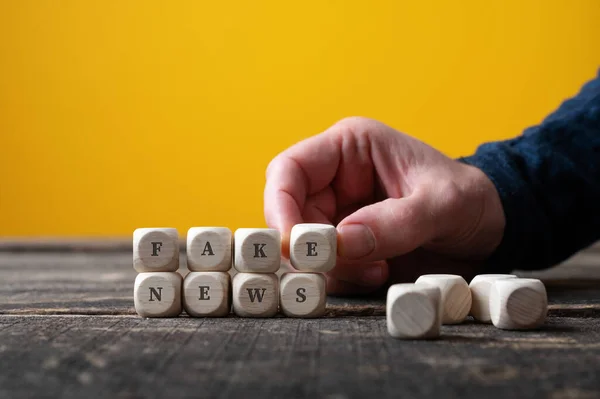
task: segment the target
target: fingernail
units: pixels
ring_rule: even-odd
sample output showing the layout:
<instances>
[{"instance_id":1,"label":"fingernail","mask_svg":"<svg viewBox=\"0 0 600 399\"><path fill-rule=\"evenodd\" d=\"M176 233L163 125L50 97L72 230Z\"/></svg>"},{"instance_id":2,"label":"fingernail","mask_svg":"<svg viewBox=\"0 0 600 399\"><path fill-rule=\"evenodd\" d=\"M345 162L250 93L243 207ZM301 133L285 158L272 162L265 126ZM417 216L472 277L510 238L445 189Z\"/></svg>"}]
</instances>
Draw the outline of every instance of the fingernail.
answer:
<instances>
[{"instance_id":1,"label":"fingernail","mask_svg":"<svg viewBox=\"0 0 600 399\"><path fill-rule=\"evenodd\" d=\"M349 259L358 259L366 256L375 250L375 239L370 229L361 224L351 224L340 227L338 231L340 248L339 251L340 256Z\"/></svg>"}]
</instances>

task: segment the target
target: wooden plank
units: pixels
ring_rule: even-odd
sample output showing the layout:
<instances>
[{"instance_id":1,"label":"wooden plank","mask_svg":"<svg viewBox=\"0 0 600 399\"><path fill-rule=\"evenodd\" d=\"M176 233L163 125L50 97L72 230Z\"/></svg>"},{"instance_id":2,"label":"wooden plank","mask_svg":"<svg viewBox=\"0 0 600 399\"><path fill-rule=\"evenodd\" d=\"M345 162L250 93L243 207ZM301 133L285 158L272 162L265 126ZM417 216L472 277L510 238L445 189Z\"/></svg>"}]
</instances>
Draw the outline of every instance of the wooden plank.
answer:
<instances>
[{"instance_id":1,"label":"wooden plank","mask_svg":"<svg viewBox=\"0 0 600 399\"><path fill-rule=\"evenodd\" d=\"M600 396L600 383L595 373L600 367L600 283L567 290L564 285L549 285L550 317L544 330L529 332L511 332L469 322L458 326L443 326L442 339L434 341L395 341L388 336L385 325L383 298L329 298L326 318L302 320L279 317L271 319L245 319L232 316L224 319L193 319L183 315L174 319L141 319L134 314L132 294L135 275L129 250L97 249L79 246L85 250L0 250L0 397L151 397L311 397L351 398L378 397L508 397L517 396L563 398ZM572 259L564 266L585 275L591 283L600 253L594 249ZM561 271L560 279L547 281L573 281L575 273ZM183 255L181 274L186 273Z\"/></svg>"},{"instance_id":2,"label":"wooden plank","mask_svg":"<svg viewBox=\"0 0 600 399\"><path fill-rule=\"evenodd\" d=\"M312 320L282 319L144 319L128 316L0 316L0 397L98 397L155 398L193 396L226 398L245 397L333 397L337 398L438 397L596 397L600 392L600 383L595 373L600 365L600 319L552 318L545 330L523 333L502 331L486 325L443 326L442 339L434 341L398 341L388 338L383 317L365 317L329 318Z\"/></svg>"},{"instance_id":3,"label":"wooden plank","mask_svg":"<svg viewBox=\"0 0 600 399\"><path fill-rule=\"evenodd\" d=\"M0 252L28 253L35 252L56 252L60 253L83 252L115 252L132 251L132 238L121 237L109 238L89 237L91 238L61 237L33 237L29 238L15 237L13 238L5 237L0 240Z\"/></svg>"},{"instance_id":4,"label":"wooden plank","mask_svg":"<svg viewBox=\"0 0 600 399\"><path fill-rule=\"evenodd\" d=\"M132 256L130 252L8 252L0 252L0 313L15 314L134 314L132 294L134 281L136 274L132 267ZM557 286L556 295L562 293L561 288L572 286L592 287L600 287L600 275L595 279L600 269L600 252L594 253L587 252L576 256L553 272L549 271L520 273L525 276L541 277L549 288ZM383 314L383 302L373 305L357 304L351 305L347 302L330 299L330 312L340 315ZM181 275L187 274L185 255L181 255ZM580 298L583 302L594 296L593 291Z\"/></svg>"}]
</instances>

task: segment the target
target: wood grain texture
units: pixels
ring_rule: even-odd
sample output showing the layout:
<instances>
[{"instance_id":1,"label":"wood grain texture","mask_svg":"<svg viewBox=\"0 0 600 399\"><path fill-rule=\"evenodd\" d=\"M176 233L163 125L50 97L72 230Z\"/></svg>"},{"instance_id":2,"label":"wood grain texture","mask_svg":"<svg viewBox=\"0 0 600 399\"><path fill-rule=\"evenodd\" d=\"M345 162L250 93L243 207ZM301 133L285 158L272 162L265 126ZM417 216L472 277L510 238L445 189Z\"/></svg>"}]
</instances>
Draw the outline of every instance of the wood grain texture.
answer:
<instances>
[{"instance_id":1,"label":"wood grain texture","mask_svg":"<svg viewBox=\"0 0 600 399\"><path fill-rule=\"evenodd\" d=\"M246 319L233 316L217 319L196 319L184 315L171 319L143 319L136 315L133 303L133 282L136 276L131 257L131 238L122 242L58 241L23 244L14 239L0 246L0 397L129 398L201 397L232 398L240 397L343 398L440 398L492 398L521 397L561 399L599 397L600 337L600 253L595 247L552 270L539 272L547 286L549 303L547 320L541 330L521 332L502 330L468 321L460 325L441 326L441 339L431 341L402 341L389 338L385 321L385 303L382 297L360 298L328 298L325 316L317 319L293 319L279 316L269 319ZM186 258L182 253L180 274L187 275Z\"/></svg>"},{"instance_id":2,"label":"wood grain texture","mask_svg":"<svg viewBox=\"0 0 600 399\"><path fill-rule=\"evenodd\" d=\"M520 278L516 279L509 279L495 280L490 290L489 304L490 306L490 317L494 326L504 329L512 329L516 330L529 329L534 329L540 327L545 320L547 313L547 292L543 283L537 279L529 279Z\"/></svg>"},{"instance_id":3,"label":"wood grain texture","mask_svg":"<svg viewBox=\"0 0 600 399\"><path fill-rule=\"evenodd\" d=\"M598 319L565 318L552 320L545 331L534 334L517 334L496 329L489 325L442 326L442 338L434 341L402 341L389 339L383 317L294 320L285 318L269 320L229 318L223 319L143 319L125 316L6 316L0 316L0 397L135 398L197 397L199 390L206 398L271 397L311 398L316 397L359 398L435 397L458 398L551 397L594 397L600 390L596 374L600 353L600 325Z\"/></svg>"},{"instance_id":4,"label":"wood grain texture","mask_svg":"<svg viewBox=\"0 0 600 399\"><path fill-rule=\"evenodd\" d=\"M134 306L139 316L146 317L177 317L182 311L182 278L180 274L176 272L149 272L138 274L134 282Z\"/></svg>"},{"instance_id":5,"label":"wood grain texture","mask_svg":"<svg viewBox=\"0 0 600 399\"><path fill-rule=\"evenodd\" d=\"M477 321L487 323L491 323L491 319L489 311L489 295L491 287L494 281L498 279L512 278L516 278L516 275L506 274L482 274L474 277L469 284L469 288L471 292L472 303L469 314Z\"/></svg>"},{"instance_id":6,"label":"wood grain texture","mask_svg":"<svg viewBox=\"0 0 600 399\"><path fill-rule=\"evenodd\" d=\"M305 223L293 226L290 235L290 261L292 266L299 271L310 272L328 272L335 266L337 253L337 235L336 228L331 225L312 223Z\"/></svg>"},{"instance_id":7,"label":"wood grain texture","mask_svg":"<svg viewBox=\"0 0 600 399\"><path fill-rule=\"evenodd\" d=\"M233 310L235 314L245 317L274 317L278 311L279 301L279 280L276 274L272 273L238 273L233 278L232 282L233 304Z\"/></svg>"},{"instance_id":8,"label":"wood grain texture","mask_svg":"<svg viewBox=\"0 0 600 399\"><path fill-rule=\"evenodd\" d=\"M439 337L441 328L442 316L442 302L441 291L439 287L429 284L420 284L407 283L392 285L388 290L386 302L386 319L388 332L393 338L408 339L429 339Z\"/></svg>"},{"instance_id":9,"label":"wood grain texture","mask_svg":"<svg viewBox=\"0 0 600 399\"><path fill-rule=\"evenodd\" d=\"M189 272L185 278L183 284L183 294L182 298L184 308L187 314L194 317L220 317L228 315L231 309L231 282L230 275L225 272Z\"/></svg>"},{"instance_id":10,"label":"wood grain texture","mask_svg":"<svg viewBox=\"0 0 600 399\"><path fill-rule=\"evenodd\" d=\"M466 318L471 308L472 301L469 287L465 280L460 276L449 274L430 274L419 277L415 283L431 284L439 288L441 292L442 304L442 324L457 324L463 322Z\"/></svg>"},{"instance_id":11,"label":"wood grain texture","mask_svg":"<svg viewBox=\"0 0 600 399\"><path fill-rule=\"evenodd\" d=\"M235 231L234 236L234 267L238 272L273 273L279 270L281 262L281 239L279 231L275 229L261 228L240 228Z\"/></svg>"},{"instance_id":12,"label":"wood grain texture","mask_svg":"<svg viewBox=\"0 0 600 399\"><path fill-rule=\"evenodd\" d=\"M133 234L133 266L136 271L141 272L171 272L176 271L179 267L179 239L177 230L174 228L137 228Z\"/></svg>"},{"instance_id":13,"label":"wood grain texture","mask_svg":"<svg viewBox=\"0 0 600 399\"><path fill-rule=\"evenodd\" d=\"M188 230L186 238L187 246L186 244L187 264L190 271L219 271L224 272L229 270L232 265L232 233L230 229L226 227L193 227Z\"/></svg>"},{"instance_id":14,"label":"wood grain texture","mask_svg":"<svg viewBox=\"0 0 600 399\"><path fill-rule=\"evenodd\" d=\"M281 276L280 281L280 306L282 313L289 317L304 317L306 318L322 316L325 312L326 306L326 280L324 275L316 273L286 273Z\"/></svg>"}]
</instances>

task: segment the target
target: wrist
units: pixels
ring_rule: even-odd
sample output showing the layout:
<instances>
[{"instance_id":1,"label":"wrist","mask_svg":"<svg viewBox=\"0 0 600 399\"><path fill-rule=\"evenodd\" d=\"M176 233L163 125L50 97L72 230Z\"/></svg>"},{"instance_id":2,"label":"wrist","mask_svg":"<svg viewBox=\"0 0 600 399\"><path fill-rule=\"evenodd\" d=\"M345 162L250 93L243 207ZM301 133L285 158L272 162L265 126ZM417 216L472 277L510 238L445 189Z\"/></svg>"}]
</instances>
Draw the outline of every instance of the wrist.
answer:
<instances>
[{"instance_id":1,"label":"wrist","mask_svg":"<svg viewBox=\"0 0 600 399\"><path fill-rule=\"evenodd\" d=\"M424 245L425 249L459 260L474 261L483 261L489 258L499 246L503 238L505 226L505 216L501 200L494 184L482 170L467 164L452 161L444 166L443 171L435 180L448 182L444 185L437 184L435 190L443 200L442 211L438 216L436 237Z\"/></svg>"},{"instance_id":2,"label":"wrist","mask_svg":"<svg viewBox=\"0 0 600 399\"><path fill-rule=\"evenodd\" d=\"M500 196L492 180L480 169L474 166L467 164L461 164L465 171L465 185L463 189L465 190L466 203L471 204L474 208L478 210L478 215L474 225L470 245L473 251L471 255L478 259L483 260L487 258L497 249L501 242L503 237L506 224L505 214Z\"/></svg>"}]
</instances>

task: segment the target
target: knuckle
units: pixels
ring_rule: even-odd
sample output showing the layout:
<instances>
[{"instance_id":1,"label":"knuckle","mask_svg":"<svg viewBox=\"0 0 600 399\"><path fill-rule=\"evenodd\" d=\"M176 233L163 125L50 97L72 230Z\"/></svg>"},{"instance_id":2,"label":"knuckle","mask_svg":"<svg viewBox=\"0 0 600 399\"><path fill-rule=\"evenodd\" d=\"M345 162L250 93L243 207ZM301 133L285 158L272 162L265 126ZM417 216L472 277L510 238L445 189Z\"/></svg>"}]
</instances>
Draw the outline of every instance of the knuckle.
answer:
<instances>
[{"instance_id":1,"label":"knuckle","mask_svg":"<svg viewBox=\"0 0 600 399\"><path fill-rule=\"evenodd\" d=\"M364 135L368 135L370 131L374 131L373 127L379 125L379 122L369 118L358 116L354 116L350 117L347 117L337 122L334 126L334 130L338 132L338 134L353 135L361 136Z\"/></svg>"},{"instance_id":2,"label":"knuckle","mask_svg":"<svg viewBox=\"0 0 600 399\"><path fill-rule=\"evenodd\" d=\"M279 167L282 161L282 154L279 154L273 158L268 164L265 171L265 175L267 179L268 179L271 174Z\"/></svg>"},{"instance_id":3,"label":"knuckle","mask_svg":"<svg viewBox=\"0 0 600 399\"><path fill-rule=\"evenodd\" d=\"M363 143L367 143L380 140L389 130L383 123L369 118L358 116L353 116L351 117L347 117L334 124L330 130L334 139L344 141L349 140L350 142Z\"/></svg>"},{"instance_id":4,"label":"knuckle","mask_svg":"<svg viewBox=\"0 0 600 399\"><path fill-rule=\"evenodd\" d=\"M359 127L364 125L368 125L374 122L377 122L372 119L366 117L358 116L349 116L351 117L346 117L337 122L336 125L338 125L350 127Z\"/></svg>"}]
</instances>

